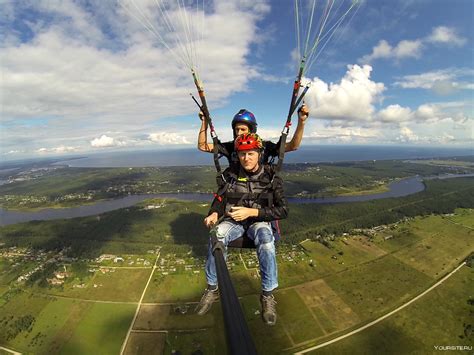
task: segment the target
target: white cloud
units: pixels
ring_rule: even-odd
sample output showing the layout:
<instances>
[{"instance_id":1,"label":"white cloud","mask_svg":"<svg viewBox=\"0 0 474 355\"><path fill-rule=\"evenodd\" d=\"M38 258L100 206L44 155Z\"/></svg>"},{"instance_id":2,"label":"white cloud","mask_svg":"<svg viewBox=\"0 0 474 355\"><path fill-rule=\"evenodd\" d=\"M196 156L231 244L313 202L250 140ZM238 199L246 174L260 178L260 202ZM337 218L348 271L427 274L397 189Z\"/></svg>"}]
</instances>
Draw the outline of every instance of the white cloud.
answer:
<instances>
[{"instance_id":1,"label":"white cloud","mask_svg":"<svg viewBox=\"0 0 474 355\"><path fill-rule=\"evenodd\" d=\"M49 148L45 148L45 147L37 149L36 152L42 154L56 153L57 154L69 153L78 151L78 147L64 146L59 146L57 147Z\"/></svg>"},{"instance_id":2,"label":"white cloud","mask_svg":"<svg viewBox=\"0 0 474 355\"><path fill-rule=\"evenodd\" d=\"M456 140L456 138L452 135L444 133L441 137L438 138L438 139L441 143L445 144L453 142L457 141Z\"/></svg>"},{"instance_id":3,"label":"white cloud","mask_svg":"<svg viewBox=\"0 0 474 355\"><path fill-rule=\"evenodd\" d=\"M385 40L381 40L372 50L371 54L363 56L360 60L361 63L369 63L376 59L383 58L389 58L397 60L410 57L416 58L420 57L423 45L421 40L403 40L398 43L394 48Z\"/></svg>"},{"instance_id":4,"label":"white cloud","mask_svg":"<svg viewBox=\"0 0 474 355\"><path fill-rule=\"evenodd\" d=\"M360 122L352 122L345 125L338 125L336 121L312 120L306 124L303 142L303 144L350 144L352 143L357 144L372 143L377 141L383 135L379 127L360 126Z\"/></svg>"},{"instance_id":5,"label":"white cloud","mask_svg":"<svg viewBox=\"0 0 474 355\"><path fill-rule=\"evenodd\" d=\"M317 142L324 141L330 143L368 143L373 141L380 137L380 133L378 129L373 128L330 126L332 127L324 127L309 133L308 138Z\"/></svg>"},{"instance_id":6,"label":"white cloud","mask_svg":"<svg viewBox=\"0 0 474 355\"><path fill-rule=\"evenodd\" d=\"M413 142L417 142L419 139L418 135L417 135L409 128L405 126L400 128L399 136L395 139L398 141L403 142L401 143Z\"/></svg>"},{"instance_id":7,"label":"white cloud","mask_svg":"<svg viewBox=\"0 0 474 355\"><path fill-rule=\"evenodd\" d=\"M448 133L444 133L437 135L420 135L416 134L413 130L407 127L401 127L399 134L394 140L396 142L401 143L422 144L420 145L435 144L439 145L442 144L448 144L465 143L471 141L472 143L472 139L461 139L457 138L453 135Z\"/></svg>"},{"instance_id":8,"label":"white cloud","mask_svg":"<svg viewBox=\"0 0 474 355\"><path fill-rule=\"evenodd\" d=\"M391 45L390 46L386 40L381 40L373 49L371 54L370 55L365 57L367 59L363 60L369 62L373 59L382 58L387 58L391 57L393 53L393 49Z\"/></svg>"},{"instance_id":9,"label":"white cloud","mask_svg":"<svg viewBox=\"0 0 474 355\"><path fill-rule=\"evenodd\" d=\"M407 40L403 40L399 42L395 48L393 48L393 53L395 58L400 59L410 57L419 58L421 54L422 47L422 43L421 40L413 40L415 41Z\"/></svg>"},{"instance_id":10,"label":"white cloud","mask_svg":"<svg viewBox=\"0 0 474 355\"><path fill-rule=\"evenodd\" d=\"M92 147L97 148L111 147L119 145L113 138L106 135L102 135L100 138L96 138L91 141L90 144Z\"/></svg>"},{"instance_id":11,"label":"white cloud","mask_svg":"<svg viewBox=\"0 0 474 355\"><path fill-rule=\"evenodd\" d=\"M61 146L53 148L53 151L57 153L65 153L77 151L78 149L77 147L65 146Z\"/></svg>"},{"instance_id":12,"label":"white cloud","mask_svg":"<svg viewBox=\"0 0 474 355\"><path fill-rule=\"evenodd\" d=\"M471 130L474 123L474 118L472 115L472 103L456 102L445 102L443 103L428 103L420 105L414 113L416 119L421 122L426 122L430 123L444 121L448 121L460 124L471 124Z\"/></svg>"},{"instance_id":13,"label":"white cloud","mask_svg":"<svg viewBox=\"0 0 474 355\"><path fill-rule=\"evenodd\" d=\"M280 137L281 135L281 128L280 130L276 127L271 128L263 127L259 125L257 134L258 133L263 139L272 141L276 143ZM233 138L231 135L226 132L222 132L222 141L228 140L232 140ZM295 131L290 131L290 135L287 137L287 141L290 141L294 132ZM283 127L284 121L281 121L277 123L282 125L280 126Z\"/></svg>"},{"instance_id":14,"label":"white cloud","mask_svg":"<svg viewBox=\"0 0 474 355\"><path fill-rule=\"evenodd\" d=\"M380 40L378 44L373 48L371 53L363 56L358 61L363 64L372 62L377 59L392 59L398 61L407 58L420 58L423 50L427 47L428 44L440 44L447 45L462 46L466 43L466 39L458 36L453 28L442 26L433 28L432 32L428 37L411 40L400 40L397 45L393 46L389 44L386 40Z\"/></svg>"},{"instance_id":15,"label":"white cloud","mask_svg":"<svg viewBox=\"0 0 474 355\"><path fill-rule=\"evenodd\" d=\"M10 151L2 153L4 155L16 154L23 153L19 150L10 150Z\"/></svg>"},{"instance_id":16,"label":"white cloud","mask_svg":"<svg viewBox=\"0 0 474 355\"><path fill-rule=\"evenodd\" d=\"M432 90L437 94L442 96L447 95L454 94L457 90L456 84L451 81L447 80L442 80L444 81L436 81L433 83Z\"/></svg>"},{"instance_id":17,"label":"white cloud","mask_svg":"<svg viewBox=\"0 0 474 355\"><path fill-rule=\"evenodd\" d=\"M439 109L437 106L430 104L423 104L418 107L415 113L416 117L421 120L426 121L435 120L440 119L440 114Z\"/></svg>"},{"instance_id":18,"label":"white cloud","mask_svg":"<svg viewBox=\"0 0 474 355\"><path fill-rule=\"evenodd\" d=\"M378 112L378 117L382 122L386 122L397 123L409 120L413 117L413 113L410 108L404 107L399 106L401 105L396 104L394 105L390 105L383 109Z\"/></svg>"},{"instance_id":19,"label":"white cloud","mask_svg":"<svg viewBox=\"0 0 474 355\"><path fill-rule=\"evenodd\" d=\"M366 121L371 119L375 111L374 103L381 100L381 96L385 88L384 84L375 82L370 79L372 67L368 65L361 66L357 65L349 65L346 73L339 83L333 83L327 84L317 77L312 80L311 87L306 96L306 101L311 110L311 117L335 120L352 121L356 120L361 121Z\"/></svg>"},{"instance_id":20,"label":"white cloud","mask_svg":"<svg viewBox=\"0 0 474 355\"><path fill-rule=\"evenodd\" d=\"M424 123L435 123L443 121L449 121L455 123L462 124L472 121L472 118L463 113L463 110L470 110L464 102L445 102L443 103L426 103L419 106L414 110L413 110L408 107L403 107L397 104L390 105L377 112L376 117L381 123L392 124L399 124L403 125L404 122L413 121Z\"/></svg>"},{"instance_id":21,"label":"white cloud","mask_svg":"<svg viewBox=\"0 0 474 355\"><path fill-rule=\"evenodd\" d=\"M431 90L439 95L449 95L454 93L459 90L473 90L474 86L467 81L472 81L474 74L474 70L467 68L448 68L412 75L407 75L399 78L393 85L404 88L419 88Z\"/></svg>"},{"instance_id":22,"label":"white cloud","mask_svg":"<svg viewBox=\"0 0 474 355\"><path fill-rule=\"evenodd\" d=\"M148 139L153 142L162 145L179 145L190 144L189 140L185 137L185 136L174 133L166 132L160 132L158 133L153 133L149 134Z\"/></svg>"},{"instance_id":23,"label":"white cloud","mask_svg":"<svg viewBox=\"0 0 474 355\"><path fill-rule=\"evenodd\" d=\"M449 27L443 26L440 26L433 28L432 33L428 36L427 41L435 43L451 45L458 46L463 46L467 40L457 34L455 29Z\"/></svg>"}]
</instances>

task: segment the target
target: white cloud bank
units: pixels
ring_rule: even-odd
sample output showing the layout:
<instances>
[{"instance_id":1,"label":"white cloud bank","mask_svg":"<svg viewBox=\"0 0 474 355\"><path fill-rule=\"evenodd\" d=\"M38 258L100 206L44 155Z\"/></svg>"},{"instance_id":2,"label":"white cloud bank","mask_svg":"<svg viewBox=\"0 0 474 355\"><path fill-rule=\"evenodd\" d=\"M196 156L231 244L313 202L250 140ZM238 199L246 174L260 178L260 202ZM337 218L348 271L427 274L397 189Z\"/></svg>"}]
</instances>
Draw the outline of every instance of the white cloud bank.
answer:
<instances>
[{"instance_id":1,"label":"white cloud bank","mask_svg":"<svg viewBox=\"0 0 474 355\"><path fill-rule=\"evenodd\" d=\"M380 40L380 42L372 49L372 53L368 55L363 56L360 60L361 63L369 63L377 59L383 58L388 59L394 59L398 60L411 57L414 58L420 58L423 46L421 39L412 41L408 40L403 40L399 42L396 46L392 46L385 40Z\"/></svg>"},{"instance_id":2,"label":"white cloud bank","mask_svg":"<svg viewBox=\"0 0 474 355\"><path fill-rule=\"evenodd\" d=\"M98 148L113 147L119 145L120 145L115 139L106 135L102 135L101 137L93 139L90 143L91 147Z\"/></svg>"},{"instance_id":3,"label":"white cloud bank","mask_svg":"<svg viewBox=\"0 0 474 355\"><path fill-rule=\"evenodd\" d=\"M439 26L434 28L431 34L427 37L426 41L430 42L435 43L445 44L455 46L462 46L466 43L466 39L458 35L455 29L449 27L443 26Z\"/></svg>"},{"instance_id":4,"label":"white cloud bank","mask_svg":"<svg viewBox=\"0 0 474 355\"><path fill-rule=\"evenodd\" d=\"M474 76L474 70L469 68L448 68L412 75L407 75L398 78L394 85L403 88L413 89L414 88L420 88L430 90L439 95L449 95L461 90L474 90L474 84L472 83Z\"/></svg>"},{"instance_id":5,"label":"white cloud bank","mask_svg":"<svg viewBox=\"0 0 474 355\"><path fill-rule=\"evenodd\" d=\"M362 64L367 64L379 59L389 59L397 61L407 58L420 58L424 49L430 44L437 44L455 46L463 46L467 41L465 38L461 37L457 34L455 29L444 26L439 26L434 28L429 36L413 40L401 40L395 45L391 45L385 40L380 40L378 44L373 48L371 53L363 56L358 60Z\"/></svg>"},{"instance_id":6,"label":"white cloud bank","mask_svg":"<svg viewBox=\"0 0 474 355\"><path fill-rule=\"evenodd\" d=\"M45 148L45 147L37 149L36 152L40 154L52 154L50 153L57 154L62 154L76 152L78 151L78 147L64 146L59 146L57 147L49 148Z\"/></svg>"},{"instance_id":7,"label":"white cloud bank","mask_svg":"<svg viewBox=\"0 0 474 355\"><path fill-rule=\"evenodd\" d=\"M149 134L148 139L151 141L160 145L182 145L191 144L187 137L185 136L174 133L166 132L161 132L157 133L153 133Z\"/></svg>"},{"instance_id":8,"label":"white cloud bank","mask_svg":"<svg viewBox=\"0 0 474 355\"><path fill-rule=\"evenodd\" d=\"M142 132L151 131L152 124L161 118L195 113L196 108L188 95L193 88L191 73L165 48L157 44L156 39L139 23L115 2L104 1L90 2L86 7L73 0L40 0L30 2L7 2L3 4L0 19L8 33L2 42L0 68L2 72L2 121L8 124L4 142L6 149L14 148L22 140L23 132L15 127L22 120L48 120L48 134L36 136L36 147L47 147L52 141L67 138L75 142L79 140L93 148L100 148L122 144L125 140L112 142L97 136L97 132L136 129L143 126ZM208 6L205 18L205 30L201 35L199 68L207 95L212 101L208 103L214 107L224 106L227 98L235 92L244 91L249 80L259 75L257 69L248 63L247 58L251 46L258 42L259 34L257 23L270 9L265 2L219 0ZM149 14L158 14L155 0L134 1L142 8L150 9ZM179 23L174 12L170 12L174 24ZM161 24L158 18L152 18L157 27ZM34 18L24 14L35 14Z\"/></svg>"},{"instance_id":9,"label":"white cloud bank","mask_svg":"<svg viewBox=\"0 0 474 355\"><path fill-rule=\"evenodd\" d=\"M403 143L426 144L467 144L472 141L474 122L472 115L473 104L468 102L429 102L414 108L403 106L399 104L382 105L386 88L383 83L373 81L371 78L372 66L349 65L347 71L338 83L326 83L318 78L312 80L310 89L307 94L306 101L310 109L310 121L312 126L305 133L305 138L313 142L348 143Z\"/></svg>"},{"instance_id":10,"label":"white cloud bank","mask_svg":"<svg viewBox=\"0 0 474 355\"><path fill-rule=\"evenodd\" d=\"M113 1L93 1L86 8L73 0L3 2L0 21L9 25L1 43L2 58L0 65L2 72L2 120L9 125L2 137L2 149L14 155L18 146L46 154L77 151L85 147L97 149L128 146L187 144L195 140L196 132L156 133L156 121L162 118L194 112L196 108L188 96L192 84L189 73L176 60L170 52L156 45L148 32ZM395 104L380 108L387 86L371 79L372 67L368 65L351 65L338 83L327 83L315 77L306 101L312 109L311 116L325 121L329 125L307 133L306 137L347 142L384 142L381 125L389 125L397 135L411 141L424 141L421 127L407 127L411 122L452 124L460 131L472 131L472 118L465 112L472 112L472 107L450 107L446 104L428 103L413 109ZM219 107L235 92L246 90L246 83L252 78L265 78L247 60L247 54L259 40L258 22L270 9L265 1L238 1L218 0L206 19L206 29L201 46L201 71L207 93L213 107ZM418 58L429 45L463 45L467 42L450 27L436 27L426 38L401 41L393 45L382 39L368 56L368 60ZM440 71L398 78L397 85L401 87L421 87L444 93L460 88L473 89L473 83L460 75ZM37 119L43 125L27 132L18 122ZM453 141L443 137L465 137L450 132L445 135L432 132L439 141ZM18 16L25 12L35 13L35 18L27 21ZM154 7L155 0L139 0L140 5ZM21 33L16 29L19 23L28 30Z\"/></svg>"}]
</instances>

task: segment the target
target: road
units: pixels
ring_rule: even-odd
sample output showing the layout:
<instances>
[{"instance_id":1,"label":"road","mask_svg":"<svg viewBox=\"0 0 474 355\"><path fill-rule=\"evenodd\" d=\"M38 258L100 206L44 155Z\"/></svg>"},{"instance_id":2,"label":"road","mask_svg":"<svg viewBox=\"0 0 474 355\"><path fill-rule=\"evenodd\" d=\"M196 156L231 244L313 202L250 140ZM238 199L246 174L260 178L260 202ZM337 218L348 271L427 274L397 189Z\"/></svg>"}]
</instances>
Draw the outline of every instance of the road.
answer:
<instances>
[{"instance_id":1,"label":"road","mask_svg":"<svg viewBox=\"0 0 474 355\"><path fill-rule=\"evenodd\" d=\"M123 355L134 324L138 315L140 308L148 287L152 278L157 265L158 260L160 256L160 252L157 256L148 280L146 285L143 291L140 299L137 306L134 316L132 320L125 339L123 343L121 348L120 355Z\"/></svg>"},{"instance_id":2,"label":"road","mask_svg":"<svg viewBox=\"0 0 474 355\"><path fill-rule=\"evenodd\" d=\"M0 346L0 350L2 350L15 355L22 355L22 353L14 351L14 350L9 349L2 346Z\"/></svg>"}]
</instances>

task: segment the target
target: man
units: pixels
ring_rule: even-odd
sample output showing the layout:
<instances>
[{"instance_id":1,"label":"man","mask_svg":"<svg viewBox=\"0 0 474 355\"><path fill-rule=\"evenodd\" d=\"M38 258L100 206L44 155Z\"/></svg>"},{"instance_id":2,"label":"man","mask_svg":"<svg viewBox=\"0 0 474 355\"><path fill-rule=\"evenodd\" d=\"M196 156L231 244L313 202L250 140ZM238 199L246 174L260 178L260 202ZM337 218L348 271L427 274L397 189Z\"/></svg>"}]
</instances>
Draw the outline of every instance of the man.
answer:
<instances>
[{"instance_id":1,"label":"man","mask_svg":"<svg viewBox=\"0 0 474 355\"><path fill-rule=\"evenodd\" d=\"M239 159L239 164L231 166L224 171L226 186L221 186L220 193L214 200L208 215L204 220L204 224L208 227L212 227L218 241L222 242L225 247L232 241L241 237L246 233L248 238L254 241L259 261L262 289L261 301L263 321L269 325L274 325L276 321L276 303L272 292L278 285L274 238L270 223L272 221L286 218L288 214L288 208L283 189L283 184L281 178L274 174L273 167L261 164L263 149L263 142L256 133L242 134L236 138L234 147ZM213 246L210 240L205 272L208 286L196 310L199 315L207 313L211 307L213 302L218 299L218 290L215 260L212 252Z\"/></svg>"},{"instance_id":2,"label":"man","mask_svg":"<svg viewBox=\"0 0 474 355\"><path fill-rule=\"evenodd\" d=\"M233 117L232 126L234 138L242 134L257 132L257 122L255 117L252 112L242 109ZM303 136L305 123L309 115L309 111L306 105L304 103L298 111L298 125L291 141L285 143L285 152L293 151L299 148ZM207 131L208 125L202 112L199 112L199 116L202 122L198 137L198 148L200 151L212 153L214 145L211 143L207 143ZM218 149L219 153L225 156L228 160L229 164L238 163L238 160L234 151L234 141L220 143ZM264 140L263 160L264 164L274 157L278 156L279 144Z\"/></svg>"}]
</instances>

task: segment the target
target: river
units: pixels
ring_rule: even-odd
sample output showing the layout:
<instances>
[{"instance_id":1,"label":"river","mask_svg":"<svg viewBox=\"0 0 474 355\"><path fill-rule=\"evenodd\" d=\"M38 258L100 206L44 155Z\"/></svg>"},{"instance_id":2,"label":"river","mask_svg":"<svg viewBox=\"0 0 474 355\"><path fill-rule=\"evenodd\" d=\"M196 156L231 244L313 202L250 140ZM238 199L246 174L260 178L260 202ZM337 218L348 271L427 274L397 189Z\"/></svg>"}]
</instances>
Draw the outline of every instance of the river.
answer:
<instances>
[{"instance_id":1,"label":"river","mask_svg":"<svg viewBox=\"0 0 474 355\"><path fill-rule=\"evenodd\" d=\"M212 195L208 194L190 193L165 193L161 194L153 194L131 195L117 199L100 201L94 204L68 208L51 208L34 211L18 211L8 210L0 208L0 226L8 225L36 220L48 220L81 217L92 216L122 208L129 207L147 199L153 198L176 199L182 200L204 202L209 203L212 199ZM328 204L367 201L386 198L401 197L413 194L424 190L423 178L417 176L403 179L393 182L389 186L389 191L375 194L348 196L341 196L321 198L300 198L294 197L288 198L288 202L298 204L307 203ZM459 175L448 175L437 177L424 178L424 179L466 177L474 177L474 174L463 174Z\"/></svg>"}]
</instances>

